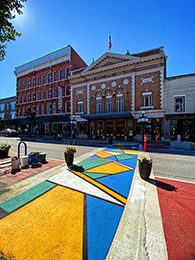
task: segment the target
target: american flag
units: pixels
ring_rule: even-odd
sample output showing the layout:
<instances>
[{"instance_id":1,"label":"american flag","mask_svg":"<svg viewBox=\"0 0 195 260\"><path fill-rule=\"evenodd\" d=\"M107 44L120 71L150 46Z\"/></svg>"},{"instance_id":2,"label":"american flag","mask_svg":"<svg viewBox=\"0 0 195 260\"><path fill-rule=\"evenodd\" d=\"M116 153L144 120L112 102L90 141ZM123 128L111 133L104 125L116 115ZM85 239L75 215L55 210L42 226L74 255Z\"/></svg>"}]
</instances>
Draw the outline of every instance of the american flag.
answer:
<instances>
[{"instance_id":1,"label":"american flag","mask_svg":"<svg viewBox=\"0 0 195 260\"><path fill-rule=\"evenodd\" d=\"M111 38L111 34L109 32L108 43L108 47L109 51L111 51L112 45Z\"/></svg>"}]
</instances>

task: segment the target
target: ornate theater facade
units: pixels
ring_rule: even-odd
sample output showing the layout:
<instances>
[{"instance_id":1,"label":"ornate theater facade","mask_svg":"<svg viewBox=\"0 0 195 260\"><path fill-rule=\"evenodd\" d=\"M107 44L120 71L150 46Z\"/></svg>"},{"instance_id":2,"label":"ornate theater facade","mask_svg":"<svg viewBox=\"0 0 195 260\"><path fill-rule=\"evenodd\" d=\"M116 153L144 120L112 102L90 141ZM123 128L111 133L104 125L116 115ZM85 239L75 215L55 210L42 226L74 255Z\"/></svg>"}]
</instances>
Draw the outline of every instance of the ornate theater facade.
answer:
<instances>
[{"instance_id":1,"label":"ornate theater facade","mask_svg":"<svg viewBox=\"0 0 195 260\"><path fill-rule=\"evenodd\" d=\"M138 122L139 117L143 114L148 117L149 123L146 127L146 131L152 139L156 133L163 137L164 111L164 79L166 76L166 57L162 47L134 54L118 54L107 52L89 66L82 70L72 71L70 78L71 92L71 118L75 132L78 136L83 137L105 138L108 136L112 136L117 139L128 139L135 135L139 137L142 127Z\"/></svg>"}]
</instances>

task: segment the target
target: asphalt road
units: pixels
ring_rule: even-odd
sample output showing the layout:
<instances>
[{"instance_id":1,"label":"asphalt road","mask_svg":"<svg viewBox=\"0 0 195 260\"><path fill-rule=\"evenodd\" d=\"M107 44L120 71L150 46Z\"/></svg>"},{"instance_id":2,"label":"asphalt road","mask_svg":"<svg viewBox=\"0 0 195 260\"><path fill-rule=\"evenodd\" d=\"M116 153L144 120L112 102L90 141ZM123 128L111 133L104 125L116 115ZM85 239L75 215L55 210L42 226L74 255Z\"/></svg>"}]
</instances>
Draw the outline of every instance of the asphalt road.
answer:
<instances>
[{"instance_id":1,"label":"asphalt road","mask_svg":"<svg viewBox=\"0 0 195 260\"><path fill-rule=\"evenodd\" d=\"M195 156L193 155L170 154L166 153L150 153L150 155L153 160L153 168L155 176L158 176L172 178L195 182Z\"/></svg>"},{"instance_id":2,"label":"asphalt road","mask_svg":"<svg viewBox=\"0 0 195 260\"><path fill-rule=\"evenodd\" d=\"M189 155L175 154L163 153L149 152L153 160L153 168L155 176L165 177L178 179L195 182L195 155ZM61 144L46 143L40 142L32 142L28 141L30 142L26 142L28 146L28 153L37 151L42 152L47 152L47 158L59 159L64 160L65 145ZM17 138L8 138L0 137L0 143L7 143L11 145L11 153L17 155L17 147L20 140ZM89 146L75 146L77 150L75 157L76 158L96 148L95 147ZM24 152L24 148L21 144L21 151Z\"/></svg>"},{"instance_id":3,"label":"asphalt road","mask_svg":"<svg viewBox=\"0 0 195 260\"><path fill-rule=\"evenodd\" d=\"M33 152L46 152L47 154L47 158L58 159L64 160L64 157L65 145L61 144L46 143L40 142L26 142L27 144L28 153ZM7 143L11 145L11 149L10 151L12 154L17 156L18 152L18 144L20 141L20 139L18 138L10 138L0 137L0 143ZM75 146L77 151L75 154L75 158L76 158L92 150L95 147L83 146L77 146L73 145ZM24 154L24 145L21 145L21 154Z\"/></svg>"}]
</instances>

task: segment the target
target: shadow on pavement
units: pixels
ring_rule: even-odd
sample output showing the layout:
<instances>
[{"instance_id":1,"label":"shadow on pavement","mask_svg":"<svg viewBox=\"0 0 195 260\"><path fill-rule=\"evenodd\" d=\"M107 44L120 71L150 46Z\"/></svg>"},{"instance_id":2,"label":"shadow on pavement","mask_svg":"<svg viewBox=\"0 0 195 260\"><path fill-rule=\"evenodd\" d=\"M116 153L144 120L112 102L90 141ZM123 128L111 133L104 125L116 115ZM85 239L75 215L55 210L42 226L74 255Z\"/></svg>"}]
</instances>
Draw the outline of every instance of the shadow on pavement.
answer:
<instances>
[{"instance_id":1,"label":"shadow on pavement","mask_svg":"<svg viewBox=\"0 0 195 260\"><path fill-rule=\"evenodd\" d=\"M154 185L159 188L169 191L175 191L176 193L177 189L175 186L174 186L164 182L157 180L149 178L147 181L151 184Z\"/></svg>"},{"instance_id":2,"label":"shadow on pavement","mask_svg":"<svg viewBox=\"0 0 195 260\"><path fill-rule=\"evenodd\" d=\"M73 170L81 172L84 172L84 168L82 166L74 165L74 164L68 167L72 170Z\"/></svg>"}]
</instances>

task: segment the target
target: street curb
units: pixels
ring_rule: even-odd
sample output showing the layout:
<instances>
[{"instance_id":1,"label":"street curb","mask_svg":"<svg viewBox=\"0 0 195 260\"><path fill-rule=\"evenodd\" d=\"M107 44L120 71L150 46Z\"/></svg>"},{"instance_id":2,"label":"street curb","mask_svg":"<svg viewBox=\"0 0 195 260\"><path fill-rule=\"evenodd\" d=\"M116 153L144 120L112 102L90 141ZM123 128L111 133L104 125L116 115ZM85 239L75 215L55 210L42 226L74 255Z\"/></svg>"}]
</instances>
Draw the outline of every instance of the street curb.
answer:
<instances>
[{"instance_id":1,"label":"street curb","mask_svg":"<svg viewBox=\"0 0 195 260\"><path fill-rule=\"evenodd\" d=\"M106 258L108 260L114 259L125 260L131 260L129 259L138 260L152 259L155 260L166 260L168 259L166 246L162 224L162 220L160 211L158 198L156 186L153 185L139 178L138 163L134 173L134 177L127 202L112 244ZM153 170L150 177L154 179Z\"/></svg>"}]
</instances>

